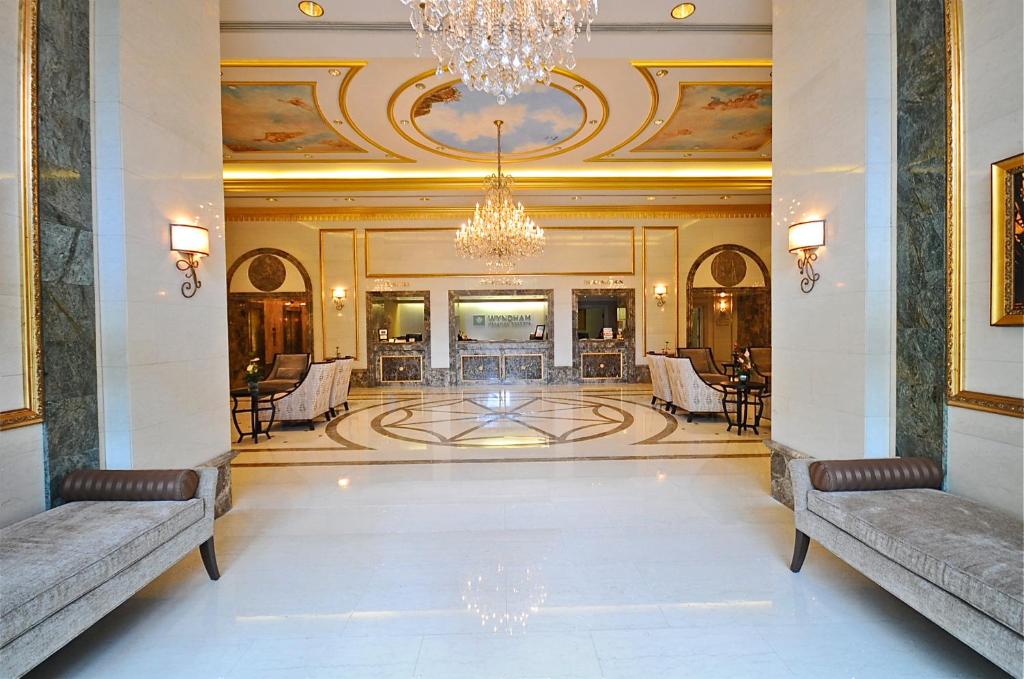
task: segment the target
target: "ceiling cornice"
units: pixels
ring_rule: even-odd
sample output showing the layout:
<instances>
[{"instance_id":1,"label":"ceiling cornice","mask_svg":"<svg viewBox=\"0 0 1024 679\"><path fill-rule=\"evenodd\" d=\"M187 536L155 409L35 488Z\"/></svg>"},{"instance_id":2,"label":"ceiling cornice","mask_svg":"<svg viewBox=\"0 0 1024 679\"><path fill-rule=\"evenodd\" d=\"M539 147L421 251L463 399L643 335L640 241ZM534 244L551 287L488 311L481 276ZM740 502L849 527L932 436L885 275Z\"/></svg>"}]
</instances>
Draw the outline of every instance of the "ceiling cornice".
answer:
<instances>
[{"instance_id":1,"label":"ceiling cornice","mask_svg":"<svg viewBox=\"0 0 1024 679\"><path fill-rule=\"evenodd\" d=\"M480 189L483 179L478 176L454 177L327 178L306 179L248 178L224 178L224 190L227 195L360 192L470 190ZM516 190L621 191L693 190L698 189L714 191L742 190L768 192L771 188L771 177L711 177L633 176L527 177L516 177Z\"/></svg>"},{"instance_id":2,"label":"ceiling cornice","mask_svg":"<svg viewBox=\"0 0 1024 679\"><path fill-rule=\"evenodd\" d=\"M317 31L340 32L409 32L411 29L408 21L383 22L367 22L311 21L299 20L295 21L221 21L220 32ZM675 23L594 23L589 30L594 33L692 33L697 32L770 34L773 27L769 24L697 24Z\"/></svg>"},{"instance_id":3,"label":"ceiling cornice","mask_svg":"<svg viewBox=\"0 0 1024 679\"><path fill-rule=\"evenodd\" d=\"M226 220L234 222L326 221L359 222L375 221L450 220L464 220L474 208L430 207L356 207L341 209L332 207L322 208L252 208L230 207L226 209ZM537 206L529 208L530 215L556 219L658 219L671 217L690 218L770 218L772 205L766 204L646 206L627 205L587 206Z\"/></svg>"}]
</instances>

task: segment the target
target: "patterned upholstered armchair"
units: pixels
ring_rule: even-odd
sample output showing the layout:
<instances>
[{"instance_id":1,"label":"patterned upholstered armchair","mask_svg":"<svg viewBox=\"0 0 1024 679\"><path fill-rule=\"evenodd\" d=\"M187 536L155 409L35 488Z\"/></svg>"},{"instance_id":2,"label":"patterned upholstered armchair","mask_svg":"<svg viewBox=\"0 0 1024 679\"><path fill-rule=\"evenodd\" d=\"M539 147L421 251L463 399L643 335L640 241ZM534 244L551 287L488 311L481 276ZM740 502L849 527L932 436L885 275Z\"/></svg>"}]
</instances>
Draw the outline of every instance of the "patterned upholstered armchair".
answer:
<instances>
[{"instance_id":1,"label":"patterned upholstered armchair","mask_svg":"<svg viewBox=\"0 0 1024 679\"><path fill-rule=\"evenodd\" d=\"M658 401L661 401L664 407L669 410L672 406L672 393L669 385L666 364L666 357L655 353L650 353L646 356L648 365L650 369L653 393L651 403L652 406L656 405Z\"/></svg>"},{"instance_id":2,"label":"patterned upholstered armchair","mask_svg":"<svg viewBox=\"0 0 1024 679\"><path fill-rule=\"evenodd\" d=\"M330 413L332 417L337 415L337 411L338 407L343 405L345 410L349 411L348 397L351 377L354 361L354 357L346 356L335 361L337 366L332 386L330 400Z\"/></svg>"},{"instance_id":3,"label":"patterned upholstered armchair","mask_svg":"<svg viewBox=\"0 0 1024 679\"><path fill-rule=\"evenodd\" d=\"M307 352L298 354L276 354L269 372L259 384L260 391L268 391L274 389L281 391L290 389L300 382L305 374L310 364L311 357Z\"/></svg>"},{"instance_id":4,"label":"patterned upholstered armchair","mask_svg":"<svg viewBox=\"0 0 1024 679\"><path fill-rule=\"evenodd\" d=\"M710 347L699 347L695 348L677 348L677 356L681 358L688 358L691 362L694 368L704 381L710 384L716 384L728 381L729 377L722 373L714 359L712 351Z\"/></svg>"},{"instance_id":5,"label":"patterned upholstered armchair","mask_svg":"<svg viewBox=\"0 0 1024 679\"><path fill-rule=\"evenodd\" d=\"M771 381L772 368L771 361L771 347L750 347L749 352L754 371L758 375L762 378L765 383L770 385Z\"/></svg>"},{"instance_id":6,"label":"patterned upholstered armchair","mask_svg":"<svg viewBox=\"0 0 1024 679\"><path fill-rule=\"evenodd\" d=\"M693 416L700 414L717 414L722 413L722 393L703 380L694 368L693 364L689 358L666 358L668 376L672 395L673 412L679 407L687 413L687 422L692 422Z\"/></svg>"},{"instance_id":7,"label":"patterned upholstered armchair","mask_svg":"<svg viewBox=\"0 0 1024 679\"><path fill-rule=\"evenodd\" d=\"M310 430L314 429L313 419L323 414L329 422L330 398L337 368L337 361L311 363L303 381L294 390L272 398L277 412L268 409L260 411L260 421L269 421L273 417L282 422L305 422Z\"/></svg>"}]
</instances>

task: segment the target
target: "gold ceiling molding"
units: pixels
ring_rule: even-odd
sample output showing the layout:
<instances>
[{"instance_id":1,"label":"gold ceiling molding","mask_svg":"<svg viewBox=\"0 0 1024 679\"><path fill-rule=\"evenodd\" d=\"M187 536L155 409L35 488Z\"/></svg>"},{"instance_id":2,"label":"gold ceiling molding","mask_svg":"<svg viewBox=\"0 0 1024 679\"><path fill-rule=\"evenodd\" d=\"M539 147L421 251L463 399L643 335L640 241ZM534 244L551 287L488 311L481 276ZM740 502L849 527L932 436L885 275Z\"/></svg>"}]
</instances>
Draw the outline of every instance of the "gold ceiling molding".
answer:
<instances>
[{"instance_id":1,"label":"gold ceiling molding","mask_svg":"<svg viewBox=\"0 0 1024 679\"><path fill-rule=\"evenodd\" d=\"M242 178L224 177L224 190L227 195L309 193L374 192L402 191L419 192L454 190L479 190L483 177L474 176L452 176L396 177L322 178ZM518 191L543 190L587 191L616 191L705 190L713 192L734 191L749 191L770 192L772 177L746 176L707 177L653 176L586 176L520 176L515 179Z\"/></svg>"},{"instance_id":2,"label":"gold ceiling molding","mask_svg":"<svg viewBox=\"0 0 1024 679\"><path fill-rule=\"evenodd\" d=\"M692 68L772 68L771 59L724 59L722 60L678 60L656 61L634 61L630 64L639 71L650 91L650 109L644 121L632 134L619 144L596 156L586 159L586 162L667 162L681 163L710 160L706 158L680 158L678 153L674 158L617 158L613 155L632 143L647 130L656 117L660 101L660 95L655 75L651 73L651 69ZM749 162L753 159L745 158L739 159L715 158L719 162Z\"/></svg>"},{"instance_id":3,"label":"gold ceiling molding","mask_svg":"<svg viewBox=\"0 0 1024 679\"><path fill-rule=\"evenodd\" d=\"M297 159L293 158L273 159L225 159L225 165L240 163L373 163L416 163L414 159L401 155L377 142L361 130L349 112L347 104L347 94L353 80L358 72L369 63L364 60L319 60L285 59L268 60L260 59L221 60L221 69L228 68L346 68L346 73L339 86L339 105L344 122L364 141L385 154L385 158L365 158ZM316 107L320 110L318 99ZM335 127L328 122L329 127Z\"/></svg>"},{"instance_id":4,"label":"gold ceiling molding","mask_svg":"<svg viewBox=\"0 0 1024 679\"><path fill-rule=\"evenodd\" d=\"M594 94L601 106L601 116L594 119L584 101L569 89L553 82L551 86L563 91L577 101L584 113L583 120L579 128L563 142L557 142L546 147L529 153L503 153L503 160L512 163L546 159L568 153L591 141L605 128L609 114L609 105L606 97L595 84L577 74L557 67L553 73L575 81ZM403 130L395 111L397 101L406 90L437 74L435 69L423 72L403 82L390 96L387 107L388 119L393 129L406 141L432 154L452 159L480 163L494 163L494 154L463 151L459 153L453 153L456 149L446 148L442 150L421 142ZM454 79L429 89L416 98L408 114L408 120L420 135L429 140L435 141L420 128L415 119L414 112L419 103L426 97L443 88L458 84L462 80ZM597 120L591 132L580 139L573 141L588 124L591 119ZM560 151L553 150L560 145Z\"/></svg>"},{"instance_id":5,"label":"gold ceiling molding","mask_svg":"<svg viewBox=\"0 0 1024 679\"><path fill-rule=\"evenodd\" d=\"M1024 418L1024 399L966 390L966 317L966 265L965 256L966 242L963 198L965 185L963 167L964 132L963 127L963 72L962 51L963 41L962 0L945 0L946 51L947 67L947 119L946 234L947 256L946 268L947 318L947 403L952 406Z\"/></svg>"},{"instance_id":6,"label":"gold ceiling molding","mask_svg":"<svg viewBox=\"0 0 1024 679\"><path fill-rule=\"evenodd\" d=\"M226 211L226 220L232 222L273 222L290 221L313 222L407 222L415 220L462 220L472 213L472 208L436 207L356 207L343 209L334 207L316 208L251 208L229 207ZM580 206L536 206L529 209L529 214L555 219L597 219L604 218L646 220L676 217L720 219L735 218L771 218L771 204L731 205L733 206L711 205L647 206L617 205L584 207ZM553 226L544 228L558 229L563 227Z\"/></svg>"}]
</instances>

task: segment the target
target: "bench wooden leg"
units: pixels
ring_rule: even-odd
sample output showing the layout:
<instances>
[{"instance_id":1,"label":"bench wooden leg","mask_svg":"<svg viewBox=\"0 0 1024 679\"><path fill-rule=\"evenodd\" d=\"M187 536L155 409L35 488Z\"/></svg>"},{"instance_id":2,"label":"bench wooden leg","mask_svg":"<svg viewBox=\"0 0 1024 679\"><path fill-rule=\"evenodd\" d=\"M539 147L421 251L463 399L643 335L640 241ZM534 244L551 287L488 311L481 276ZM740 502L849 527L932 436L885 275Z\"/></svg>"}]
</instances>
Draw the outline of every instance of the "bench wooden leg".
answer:
<instances>
[{"instance_id":1,"label":"bench wooden leg","mask_svg":"<svg viewBox=\"0 0 1024 679\"><path fill-rule=\"evenodd\" d=\"M200 552L204 566L211 580L215 581L219 579L220 575L216 559L214 543L214 539L212 536L199 546Z\"/></svg>"},{"instance_id":2,"label":"bench wooden leg","mask_svg":"<svg viewBox=\"0 0 1024 679\"><path fill-rule=\"evenodd\" d=\"M795 573L800 571L806 557L810 542L809 536L796 529L794 549L790 570Z\"/></svg>"}]
</instances>

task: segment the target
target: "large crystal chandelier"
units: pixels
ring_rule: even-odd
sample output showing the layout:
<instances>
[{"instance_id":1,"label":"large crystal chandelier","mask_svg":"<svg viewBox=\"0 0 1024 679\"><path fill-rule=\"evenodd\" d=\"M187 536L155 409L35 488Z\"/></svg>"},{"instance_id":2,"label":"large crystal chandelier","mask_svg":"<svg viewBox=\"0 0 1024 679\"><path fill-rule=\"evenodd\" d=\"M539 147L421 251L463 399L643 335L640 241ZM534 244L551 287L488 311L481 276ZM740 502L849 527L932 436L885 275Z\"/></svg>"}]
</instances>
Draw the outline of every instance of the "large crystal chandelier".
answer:
<instances>
[{"instance_id":1,"label":"large crystal chandelier","mask_svg":"<svg viewBox=\"0 0 1024 679\"><path fill-rule=\"evenodd\" d=\"M438 75L447 70L458 74L469 88L495 95L500 104L519 93L521 86L531 82L549 83L551 71L558 66L574 69L573 45L578 35L585 30L589 42L591 24L598 11L598 0L401 0L410 8L410 21L417 34L417 42L420 47L425 34L430 34L431 48L438 60Z\"/></svg>"},{"instance_id":2,"label":"large crystal chandelier","mask_svg":"<svg viewBox=\"0 0 1024 679\"><path fill-rule=\"evenodd\" d=\"M455 240L456 251L462 256L485 261L490 272L506 276L512 273L518 260L538 254L543 250L545 239L544 232L528 217L522 204L515 202L512 193L513 179L503 174L501 167L501 129L504 121L497 120L493 122L497 129L497 172L485 180L484 205L477 203L473 216L459 228Z\"/></svg>"}]
</instances>

